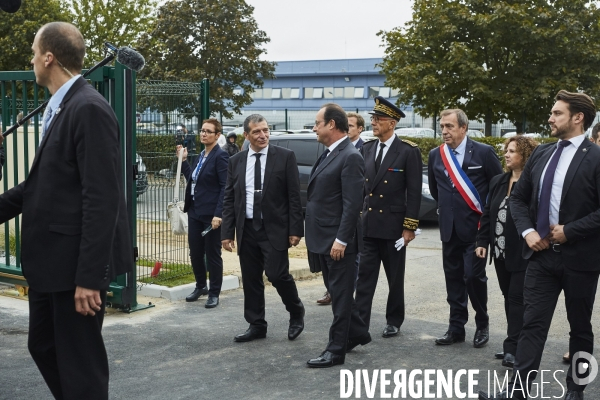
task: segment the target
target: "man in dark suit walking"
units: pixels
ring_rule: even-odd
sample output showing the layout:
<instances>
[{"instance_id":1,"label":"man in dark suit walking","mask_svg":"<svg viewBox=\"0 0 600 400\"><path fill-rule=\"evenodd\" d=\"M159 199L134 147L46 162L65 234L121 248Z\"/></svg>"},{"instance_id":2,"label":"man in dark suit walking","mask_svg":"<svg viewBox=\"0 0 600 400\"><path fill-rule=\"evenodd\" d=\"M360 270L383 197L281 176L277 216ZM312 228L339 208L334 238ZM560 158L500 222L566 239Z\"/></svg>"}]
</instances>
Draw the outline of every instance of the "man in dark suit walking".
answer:
<instances>
[{"instance_id":1,"label":"man in dark suit walking","mask_svg":"<svg viewBox=\"0 0 600 400\"><path fill-rule=\"evenodd\" d=\"M364 130L365 124L364 118L360 114L353 112L347 112L348 122L348 137L357 150L361 149L364 143L364 142L360 137L360 133ZM358 278L358 274L361 251L362 251L362 230L360 226L361 222L359 217L359 224L357 236L359 241L359 250L356 256L355 263L355 290L356 288L356 281ZM317 303L323 305L331 305L331 298L330 294L327 290L324 295L316 301Z\"/></svg>"},{"instance_id":2,"label":"man in dark suit walking","mask_svg":"<svg viewBox=\"0 0 600 400\"><path fill-rule=\"evenodd\" d=\"M103 97L79 75L84 62L85 44L82 35L72 24L55 22L43 26L36 34L32 48L34 54L31 62L38 85L48 88L52 95L43 118L42 139L26 181L0 195L0 223L22 214L22 269L29 285L30 323L28 345L31 354L54 397L58 399L107 399L109 375L107 356L101 333L107 290L113 277L131 270L133 263L132 246L125 201L118 123L113 110Z\"/></svg>"},{"instance_id":3,"label":"man in dark suit walking","mask_svg":"<svg viewBox=\"0 0 600 400\"><path fill-rule=\"evenodd\" d=\"M234 338L235 342L245 342L266 337L267 325L265 314L263 271L277 291L290 314L288 337L292 341L303 331L305 311L292 276L289 272L288 248L297 245L304 233L298 169L294 153L288 149L269 145L269 127L264 117L254 113L244 120L244 136L250 143L249 149L236 154L229 159L223 206L223 216L221 237L223 248L229 252L235 247L233 238L237 236L238 252L242 274L244 297L244 317L250 325L248 329Z\"/></svg>"},{"instance_id":4,"label":"man in dark suit walking","mask_svg":"<svg viewBox=\"0 0 600 400\"><path fill-rule=\"evenodd\" d=\"M475 311L476 331L473 342L475 348L483 347L489 341L489 318L487 312L487 278L485 268L485 260L475 256L476 237L478 230L478 225L487 197L491 178L503 172L493 147L473 141L465 135L468 129L468 118L460 108L442 111L440 121L444 144L430 151L428 166L429 185L432 196L438 203L439 225L443 249L443 263L450 314L449 327L445 335L435 340L437 345L447 345L465 341L465 325L468 319L468 298Z\"/></svg>"},{"instance_id":5,"label":"man in dark suit walking","mask_svg":"<svg viewBox=\"0 0 600 400\"><path fill-rule=\"evenodd\" d=\"M386 325L381 336L388 338L397 335L405 317L404 286L406 247L415 237L415 231L418 227L418 215L421 202L422 180L422 161L421 154L416 144L399 139L394 132L397 122L405 115L398 107L378 95L375 99L375 105L372 114L373 133L378 139L366 143L361 150L365 160L365 170L364 197L362 213L363 250L361 256L356 296L356 303L362 320L369 327L373 299L379 276L382 261L387 278L389 290L386 309ZM404 246L397 252L396 243L401 237L404 241Z\"/></svg>"},{"instance_id":6,"label":"man in dark suit walking","mask_svg":"<svg viewBox=\"0 0 600 400\"><path fill-rule=\"evenodd\" d=\"M356 231L361 202L364 167L364 161L346 134L348 130L348 120L345 112L340 106L330 103L323 106L317 114L313 130L317 135L317 140L327 148L313 168L308 183L306 213L306 239L309 261L323 272L323 279L332 299L333 322L329 332L329 343L319 357L307 361L309 367L322 368L343 364L349 337L362 344L371 341L366 326L360 319L353 299L354 277L354 263L358 249ZM350 325L351 316L354 322Z\"/></svg>"},{"instance_id":7,"label":"man in dark suit walking","mask_svg":"<svg viewBox=\"0 0 600 400\"><path fill-rule=\"evenodd\" d=\"M510 199L511 212L519 234L526 240L522 256L529 260L524 287L524 299L525 309L523 325L516 352L512 379L508 391L492 397L480 393L480 398L507 398L525 399L539 368L546 339L559 295L563 290L570 329L569 349L572 361L566 376L567 387L566 400L581 400L587 384L598 371L597 366L589 362L593 352L594 338L591 322L592 313L600 272L600 248L598 244L600 240L600 148L586 139L584 133L592 124L596 116L596 108L592 98L582 93L572 93L562 90L556 95L549 120L552 136L559 139L558 143L541 144L530 157ZM588 363L587 373L583 373L582 363Z\"/></svg>"}]
</instances>

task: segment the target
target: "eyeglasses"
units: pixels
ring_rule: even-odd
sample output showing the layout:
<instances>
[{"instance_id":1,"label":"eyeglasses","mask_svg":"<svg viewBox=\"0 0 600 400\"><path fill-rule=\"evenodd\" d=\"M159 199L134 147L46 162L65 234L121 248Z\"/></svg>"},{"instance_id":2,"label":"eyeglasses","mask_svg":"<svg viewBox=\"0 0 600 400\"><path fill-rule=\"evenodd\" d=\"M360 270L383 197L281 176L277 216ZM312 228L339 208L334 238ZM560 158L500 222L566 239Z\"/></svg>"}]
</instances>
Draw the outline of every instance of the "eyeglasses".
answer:
<instances>
[{"instance_id":1,"label":"eyeglasses","mask_svg":"<svg viewBox=\"0 0 600 400\"><path fill-rule=\"evenodd\" d=\"M319 123L326 122L324 121L315 121L315 122L314 126L317 127L321 124Z\"/></svg>"},{"instance_id":2,"label":"eyeglasses","mask_svg":"<svg viewBox=\"0 0 600 400\"><path fill-rule=\"evenodd\" d=\"M216 133L215 131L205 130L203 129L199 132L202 134L212 134Z\"/></svg>"},{"instance_id":3,"label":"eyeglasses","mask_svg":"<svg viewBox=\"0 0 600 400\"><path fill-rule=\"evenodd\" d=\"M390 118L383 117L377 116L371 116L370 119L371 122L376 122L378 123L382 121L388 121L392 119Z\"/></svg>"}]
</instances>

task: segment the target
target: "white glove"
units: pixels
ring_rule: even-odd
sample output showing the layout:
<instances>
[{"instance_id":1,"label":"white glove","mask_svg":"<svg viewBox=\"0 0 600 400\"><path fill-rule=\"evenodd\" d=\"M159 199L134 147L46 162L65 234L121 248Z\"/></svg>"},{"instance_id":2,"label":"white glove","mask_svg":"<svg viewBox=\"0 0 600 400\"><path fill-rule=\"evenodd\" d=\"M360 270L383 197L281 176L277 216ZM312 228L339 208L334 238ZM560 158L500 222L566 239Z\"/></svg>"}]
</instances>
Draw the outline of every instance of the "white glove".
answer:
<instances>
[{"instance_id":1,"label":"white glove","mask_svg":"<svg viewBox=\"0 0 600 400\"><path fill-rule=\"evenodd\" d=\"M395 242L395 247L397 251L400 251L404 246L404 238L402 237ZM416 236L417 236L421 234L421 229L418 229L414 231L415 235Z\"/></svg>"}]
</instances>

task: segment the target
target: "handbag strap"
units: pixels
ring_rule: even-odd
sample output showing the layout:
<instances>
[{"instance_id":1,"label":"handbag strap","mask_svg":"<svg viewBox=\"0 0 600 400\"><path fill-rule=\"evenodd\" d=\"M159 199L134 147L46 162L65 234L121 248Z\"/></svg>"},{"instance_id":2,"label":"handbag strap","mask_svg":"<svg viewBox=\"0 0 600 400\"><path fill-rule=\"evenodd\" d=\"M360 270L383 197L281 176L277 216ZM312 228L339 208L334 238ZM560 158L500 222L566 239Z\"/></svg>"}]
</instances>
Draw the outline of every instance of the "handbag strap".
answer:
<instances>
[{"instance_id":1,"label":"handbag strap","mask_svg":"<svg viewBox=\"0 0 600 400\"><path fill-rule=\"evenodd\" d=\"M179 200L178 196L179 194L179 187L180 181L181 171L183 152L184 148L182 147L179 152L177 168L176 177L176 179L173 199L174 197L174 203L177 203Z\"/></svg>"}]
</instances>

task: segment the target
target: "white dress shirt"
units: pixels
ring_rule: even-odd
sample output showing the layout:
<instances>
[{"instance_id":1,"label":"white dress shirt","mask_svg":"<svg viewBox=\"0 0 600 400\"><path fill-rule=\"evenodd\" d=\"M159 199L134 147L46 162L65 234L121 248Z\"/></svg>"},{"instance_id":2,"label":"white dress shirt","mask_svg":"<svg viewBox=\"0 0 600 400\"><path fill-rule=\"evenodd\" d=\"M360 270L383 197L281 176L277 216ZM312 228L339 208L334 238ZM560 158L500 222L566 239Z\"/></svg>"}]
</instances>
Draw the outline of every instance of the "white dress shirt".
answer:
<instances>
[{"instance_id":1,"label":"white dress shirt","mask_svg":"<svg viewBox=\"0 0 600 400\"><path fill-rule=\"evenodd\" d=\"M253 218L253 212L254 194L255 186L254 181L256 157L253 155L257 153L250 147L248 149L248 157L246 171L246 218L251 219ZM264 179L268 150L269 146L265 147L259 152L263 155L260 156L261 170L261 191L264 184Z\"/></svg>"},{"instance_id":2,"label":"white dress shirt","mask_svg":"<svg viewBox=\"0 0 600 400\"><path fill-rule=\"evenodd\" d=\"M394 133L389 139L382 143L380 139L378 142L379 142L376 148L375 156L375 160L377 160L378 155L381 150L380 144L383 143L386 145L383 149L382 160L382 162L385 157L395 137Z\"/></svg>"},{"instance_id":3,"label":"white dress shirt","mask_svg":"<svg viewBox=\"0 0 600 400\"><path fill-rule=\"evenodd\" d=\"M568 140L572 143L564 148L561 155L556 168L552 186L549 211L549 219L550 225L555 225L559 223L559 212L564 182L568 169L578 149L585 139L585 134L580 135ZM558 148L557 144L540 177L539 190L537 196L539 205L542 186L547 167ZM523 232L522 236L524 237L529 233L536 229L528 229Z\"/></svg>"}]
</instances>

